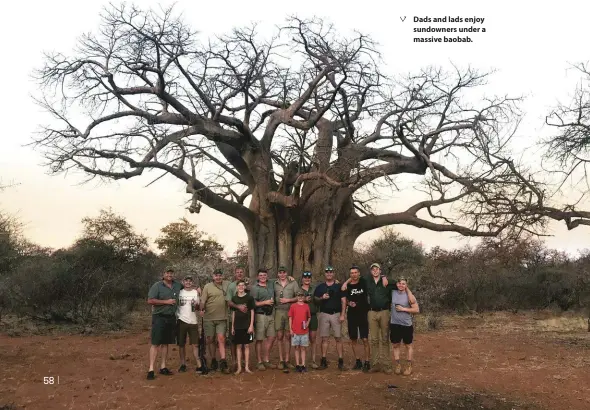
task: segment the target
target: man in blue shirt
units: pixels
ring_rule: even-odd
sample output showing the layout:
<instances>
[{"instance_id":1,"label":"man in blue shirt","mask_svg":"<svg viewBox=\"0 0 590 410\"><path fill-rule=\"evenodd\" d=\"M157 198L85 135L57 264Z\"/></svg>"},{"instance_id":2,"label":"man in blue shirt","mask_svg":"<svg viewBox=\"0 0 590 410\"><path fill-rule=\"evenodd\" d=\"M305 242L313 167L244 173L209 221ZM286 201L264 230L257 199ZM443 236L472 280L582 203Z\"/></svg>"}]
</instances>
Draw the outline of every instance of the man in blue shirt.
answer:
<instances>
[{"instance_id":1,"label":"man in blue shirt","mask_svg":"<svg viewBox=\"0 0 590 410\"><path fill-rule=\"evenodd\" d=\"M322 339L322 358L319 368L324 369L328 367L326 356L327 355L328 341L331 329L334 333L338 356L338 368L344 371L343 354L343 347L341 339L341 325L345 318L344 313L346 309L346 298L339 285L334 278L334 270L332 266L325 267L325 282L318 284L314 293L314 298L319 309L318 319L319 325L319 335Z\"/></svg>"}]
</instances>

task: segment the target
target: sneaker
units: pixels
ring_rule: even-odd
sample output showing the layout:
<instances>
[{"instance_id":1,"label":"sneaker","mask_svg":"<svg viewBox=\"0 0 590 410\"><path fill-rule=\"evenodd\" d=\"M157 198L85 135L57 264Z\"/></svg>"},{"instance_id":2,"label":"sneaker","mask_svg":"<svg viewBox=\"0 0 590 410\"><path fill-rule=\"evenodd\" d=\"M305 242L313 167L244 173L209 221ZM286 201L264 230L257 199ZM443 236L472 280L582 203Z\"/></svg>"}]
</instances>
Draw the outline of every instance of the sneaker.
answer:
<instances>
[{"instance_id":1,"label":"sneaker","mask_svg":"<svg viewBox=\"0 0 590 410\"><path fill-rule=\"evenodd\" d=\"M167 376L174 374L167 368L162 368L159 370L159 374L165 375L169 375Z\"/></svg>"},{"instance_id":2,"label":"sneaker","mask_svg":"<svg viewBox=\"0 0 590 410\"><path fill-rule=\"evenodd\" d=\"M406 376L408 376L412 374L412 363L410 362L408 362L404 371L403 370L403 375Z\"/></svg>"},{"instance_id":3,"label":"sneaker","mask_svg":"<svg viewBox=\"0 0 590 410\"><path fill-rule=\"evenodd\" d=\"M154 371L148 371L147 376L147 380L154 380L155 378L155 376Z\"/></svg>"},{"instance_id":4,"label":"sneaker","mask_svg":"<svg viewBox=\"0 0 590 410\"><path fill-rule=\"evenodd\" d=\"M298 373L302 372L302 366L296 365L295 367L295 371Z\"/></svg>"},{"instance_id":5,"label":"sneaker","mask_svg":"<svg viewBox=\"0 0 590 410\"><path fill-rule=\"evenodd\" d=\"M309 366L313 369L316 370L320 367L314 362L311 362L313 363Z\"/></svg>"},{"instance_id":6,"label":"sneaker","mask_svg":"<svg viewBox=\"0 0 590 410\"><path fill-rule=\"evenodd\" d=\"M180 366L178 372L186 372L187 368L185 364L184 364Z\"/></svg>"},{"instance_id":7,"label":"sneaker","mask_svg":"<svg viewBox=\"0 0 590 410\"><path fill-rule=\"evenodd\" d=\"M318 369L322 370L327 368L328 366L327 360L326 358L322 358L319 366Z\"/></svg>"},{"instance_id":8,"label":"sneaker","mask_svg":"<svg viewBox=\"0 0 590 410\"><path fill-rule=\"evenodd\" d=\"M228 374L230 373L230 370L226 360L224 359L223 358L220 362L219 368L223 374Z\"/></svg>"},{"instance_id":9,"label":"sneaker","mask_svg":"<svg viewBox=\"0 0 590 410\"><path fill-rule=\"evenodd\" d=\"M202 375L206 375L208 373L207 369L202 366L201 367L197 367L195 370L196 373Z\"/></svg>"},{"instance_id":10,"label":"sneaker","mask_svg":"<svg viewBox=\"0 0 590 410\"><path fill-rule=\"evenodd\" d=\"M361 360L360 359L356 359L355 366L354 365L353 370L361 370L363 368L363 364Z\"/></svg>"},{"instance_id":11,"label":"sneaker","mask_svg":"<svg viewBox=\"0 0 590 410\"><path fill-rule=\"evenodd\" d=\"M402 369L401 364L398 360L398 362L396 362L395 369L395 373L396 375L400 375L402 373Z\"/></svg>"},{"instance_id":12,"label":"sneaker","mask_svg":"<svg viewBox=\"0 0 590 410\"><path fill-rule=\"evenodd\" d=\"M213 358L211 362L210 370L213 371L217 371L219 367L218 361L214 358Z\"/></svg>"},{"instance_id":13,"label":"sneaker","mask_svg":"<svg viewBox=\"0 0 590 410\"><path fill-rule=\"evenodd\" d=\"M307 370L306 366L300 366L300 372L302 373L306 373L307 371Z\"/></svg>"},{"instance_id":14,"label":"sneaker","mask_svg":"<svg viewBox=\"0 0 590 410\"><path fill-rule=\"evenodd\" d=\"M257 370L262 371L266 370L266 369L265 365L261 362L259 362L256 366Z\"/></svg>"},{"instance_id":15,"label":"sneaker","mask_svg":"<svg viewBox=\"0 0 590 410\"><path fill-rule=\"evenodd\" d=\"M285 363L286 362L281 361L280 363L279 361L278 368L280 370L285 370L287 367Z\"/></svg>"},{"instance_id":16,"label":"sneaker","mask_svg":"<svg viewBox=\"0 0 590 410\"><path fill-rule=\"evenodd\" d=\"M277 367L277 366L273 364L269 361L268 362L264 362L263 365L264 365L266 369L276 369Z\"/></svg>"},{"instance_id":17,"label":"sneaker","mask_svg":"<svg viewBox=\"0 0 590 410\"><path fill-rule=\"evenodd\" d=\"M288 362L282 362L283 364L283 373L288 373L290 372L289 367L287 363Z\"/></svg>"},{"instance_id":18,"label":"sneaker","mask_svg":"<svg viewBox=\"0 0 590 410\"><path fill-rule=\"evenodd\" d=\"M370 371L371 368L370 363L369 361L365 361L363 365L362 371L366 373Z\"/></svg>"},{"instance_id":19,"label":"sneaker","mask_svg":"<svg viewBox=\"0 0 590 410\"><path fill-rule=\"evenodd\" d=\"M344 358L339 358L338 361L338 369L342 371L345 370L343 359Z\"/></svg>"}]
</instances>

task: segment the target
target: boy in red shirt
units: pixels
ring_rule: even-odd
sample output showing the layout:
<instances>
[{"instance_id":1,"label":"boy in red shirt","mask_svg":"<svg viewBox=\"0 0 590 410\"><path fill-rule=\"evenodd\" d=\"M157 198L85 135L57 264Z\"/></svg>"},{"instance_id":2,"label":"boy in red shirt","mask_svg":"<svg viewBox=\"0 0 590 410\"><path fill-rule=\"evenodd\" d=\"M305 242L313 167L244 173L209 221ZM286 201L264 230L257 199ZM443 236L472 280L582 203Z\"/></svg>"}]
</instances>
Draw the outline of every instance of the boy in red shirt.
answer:
<instances>
[{"instance_id":1,"label":"boy in red shirt","mask_svg":"<svg viewBox=\"0 0 590 410\"><path fill-rule=\"evenodd\" d=\"M302 291L296 292L297 302L291 305L288 313L289 319L289 324L291 331L291 344L295 349L296 372L306 372L307 370L305 365L306 355L306 349L309 345L309 324L311 319L311 315L309 305L305 303L305 297Z\"/></svg>"}]
</instances>

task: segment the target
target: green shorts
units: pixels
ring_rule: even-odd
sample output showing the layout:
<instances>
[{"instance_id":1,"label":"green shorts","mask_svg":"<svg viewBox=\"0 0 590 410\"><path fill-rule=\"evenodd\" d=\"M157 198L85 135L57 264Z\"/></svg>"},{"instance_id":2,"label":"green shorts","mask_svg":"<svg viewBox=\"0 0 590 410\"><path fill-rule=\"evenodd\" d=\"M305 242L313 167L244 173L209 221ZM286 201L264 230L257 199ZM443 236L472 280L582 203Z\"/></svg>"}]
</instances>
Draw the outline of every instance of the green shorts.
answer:
<instances>
[{"instance_id":1,"label":"green shorts","mask_svg":"<svg viewBox=\"0 0 590 410\"><path fill-rule=\"evenodd\" d=\"M154 314L152 317L151 342L152 345L164 345L176 343L177 330L176 315L164 315Z\"/></svg>"},{"instance_id":2,"label":"green shorts","mask_svg":"<svg viewBox=\"0 0 590 410\"><path fill-rule=\"evenodd\" d=\"M227 327L227 320L208 320L203 321L204 332L206 337L212 337L216 335L216 334L220 334L224 336L226 335Z\"/></svg>"},{"instance_id":3,"label":"green shorts","mask_svg":"<svg viewBox=\"0 0 590 410\"><path fill-rule=\"evenodd\" d=\"M290 333L289 324L289 320L288 311L286 310L277 309L275 310L274 319L275 329L277 332L280 331L285 331Z\"/></svg>"}]
</instances>

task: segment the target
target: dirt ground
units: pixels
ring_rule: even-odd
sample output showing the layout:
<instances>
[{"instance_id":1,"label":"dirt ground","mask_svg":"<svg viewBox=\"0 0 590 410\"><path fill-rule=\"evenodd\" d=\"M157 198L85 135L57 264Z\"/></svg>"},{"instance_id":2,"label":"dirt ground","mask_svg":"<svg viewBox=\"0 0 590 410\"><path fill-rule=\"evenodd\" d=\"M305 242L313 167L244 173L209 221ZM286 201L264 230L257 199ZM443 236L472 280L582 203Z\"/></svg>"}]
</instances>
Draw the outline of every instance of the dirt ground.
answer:
<instances>
[{"instance_id":1,"label":"dirt ground","mask_svg":"<svg viewBox=\"0 0 590 410\"><path fill-rule=\"evenodd\" d=\"M253 408L276 409L332 409L355 408L380 409L590 409L590 339L585 320L580 317L552 317L544 313L504 314L443 318L439 331L418 331L415 337L415 357L414 374L409 377L359 373L351 371L339 372L335 367L334 347L330 346L330 369L303 374L284 374L277 370L237 376L215 373L208 376L198 376L191 372L157 377L155 381L145 380L149 337L149 317L142 319L140 329L97 336L67 335L15 337L0 334L0 409L216 409ZM175 371L178 366L177 351L171 349L169 367ZM54 377L54 385L43 384L44 377ZM350 349L347 345L346 363L351 364Z\"/></svg>"}]
</instances>

